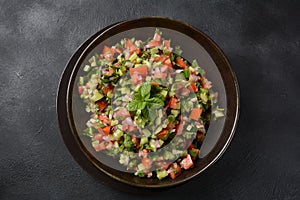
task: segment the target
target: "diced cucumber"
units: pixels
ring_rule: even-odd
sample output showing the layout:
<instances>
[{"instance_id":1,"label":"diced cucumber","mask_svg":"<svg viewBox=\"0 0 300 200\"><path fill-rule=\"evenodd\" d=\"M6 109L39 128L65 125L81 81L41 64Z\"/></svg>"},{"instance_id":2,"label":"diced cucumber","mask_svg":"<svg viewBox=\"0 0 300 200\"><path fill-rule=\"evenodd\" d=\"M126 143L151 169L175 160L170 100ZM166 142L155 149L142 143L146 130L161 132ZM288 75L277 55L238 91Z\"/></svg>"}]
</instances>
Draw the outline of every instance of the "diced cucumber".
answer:
<instances>
[{"instance_id":1,"label":"diced cucumber","mask_svg":"<svg viewBox=\"0 0 300 200\"><path fill-rule=\"evenodd\" d=\"M119 138L123 136L123 131L122 131L119 129L117 129L113 134L116 140L117 140L121 139Z\"/></svg>"},{"instance_id":2,"label":"diced cucumber","mask_svg":"<svg viewBox=\"0 0 300 200\"><path fill-rule=\"evenodd\" d=\"M121 94L129 94L130 92L130 88L124 87L122 87L121 90Z\"/></svg>"},{"instance_id":3,"label":"diced cucumber","mask_svg":"<svg viewBox=\"0 0 300 200\"><path fill-rule=\"evenodd\" d=\"M162 94L165 98L167 96L168 92L167 90L161 90L160 94Z\"/></svg>"},{"instance_id":4,"label":"diced cucumber","mask_svg":"<svg viewBox=\"0 0 300 200\"><path fill-rule=\"evenodd\" d=\"M98 91L99 90L94 90L94 93L92 97L91 96L91 100L95 102L99 100L105 96Z\"/></svg>"},{"instance_id":5,"label":"diced cucumber","mask_svg":"<svg viewBox=\"0 0 300 200\"><path fill-rule=\"evenodd\" d=\"M161 180L162 179L168 176L168 172L165 170L158 170L156 171L157 177L157 178Z\"/></svg>"},{"instance_id":6,"label":"diced cucumber","mask_svg":"<svg viewBox=\"0 0 300 200\"><path fill-rule=\"evenodd\" d=\"M139 57L137 55L136 53L133 53L129 58L130 61L132 62Z\"/></svg>"},{"instance_id":7,"label":"diced cucumber","mask_svg":"<svg viewBox=\"0 0 300 200\"><path fill-rule=\"evenodd\" d=\"M82 69L86 72L88 72L90 70L90 66L89 65L85 65L84 69Z\"/></svg>"},{"instance_id":8,"label":"diced cucumber","mask_svg":"<svg viewBox=\"0 0 300 200\"><path fill-rule=\"evenodd\" d=\"M143 129L142 131L145 137L147 137L151 136L151 132L147 129Z\"/></svg>"},{"instance_id":9,"label":"diced cucumber","mask_svg":"<svg viewBox=\"0 0 300 200\"><path fill-rule=\"evenodd\" d=\"M180 73L178 74L176 74L175 81L180 81L185 80L184 74Z\"/></svg>"},{"instance_id":10,"label":"diced cucumber","mask_svg":"<svg viewBox=\"0 0 300 200\"><path fill-rule=\"evenodd\" d=\"M158 126L156 130L154 131L154 135L155 135L162 131L163 127L162 129L162 126Z\"/></svg>"},{"instance_id":11,"label":"diced cucumber","mask_svg":"<svg viewBox=\"0 0 300 200\"><path fill-rule=\"evenodd\" d=\"M151 139L149 143L149 145L152 151L153 150L155 153L156 151L156 149L155 140Z\"/></svg>"},{"instance_id":12,"label":"diced cucumber","mask_svg":"<svg viewBox=\"0 0 300 200\"><path fill-rule=\"evenodd\" d=\"M175 118L176 117L179 115L180 111L181 110L177 110L173 109L171 111L172 116L173 114Z\"/></svg>"},{"instance_id":13,"label":"diced cucumber","mask_svg":"<svg viewBox=\"0 0 300 200\"><path fill-rule=\"evenodd\" d=\"M94 148L99 144L99 140L94 140L93 142L92 140L92 145Z\"/></svg>"},{"instance_id":14,"label":"diced cucumber","mask_svg":"<svg viewBox=\"0 0 300 200\"><path fill-rule=\"evenodd\" d=\"M144 136L141 138L140 145L144 145L144 144L148 143L148 137ZM150 134L151 134L151 133L150 132Z\"/></svg>"},{"instance_id":15,"label":"diced cucumber","mask_svg":"<svg viewBox=\"0 0 300 200\"><path fill-rule=\"evenodd\" d=\"M153 55L159 52L158 48L152 48L150 51L151 54Z\"/></svg>"},{"instance_id":16,"label":"diced cucumber","mask_svg":"<svg viewBox=\"0 0 300 200\"><path fill-rule=\"evenodd\" d=\"M79 85L84 85L84 77L80 76L79 79Z\"/></svg>"}]
</instances>

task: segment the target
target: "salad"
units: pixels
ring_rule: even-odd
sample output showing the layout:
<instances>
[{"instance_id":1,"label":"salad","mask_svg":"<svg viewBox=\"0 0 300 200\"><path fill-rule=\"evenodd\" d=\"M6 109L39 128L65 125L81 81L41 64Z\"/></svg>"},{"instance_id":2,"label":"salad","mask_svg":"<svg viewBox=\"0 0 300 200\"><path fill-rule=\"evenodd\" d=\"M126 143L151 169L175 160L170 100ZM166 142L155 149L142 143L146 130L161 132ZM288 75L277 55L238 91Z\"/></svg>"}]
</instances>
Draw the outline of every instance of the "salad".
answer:
<instances>
[{"instance_id":1,"label":"salad","mask_svg":"<svg viewBox=\"0 0 300 200\"><path fill-rule=\"evenodd\" d=\"M96 152L103 153L116 159L128 172L132 172L139 177L150 177L155 176L160 179L170 176L173 180L184 171L193 167L211 119L215 119L224 116L223 109L213 105L217 103L217 93L211 92L212 83L205 76L205 72L194 59L191 63L181 57L182 51L177 45L173 50L170 40L162 38L162 33L157 29L153 37L145 41L125 38L113 46L104 46L103 51L94 53L83 68L87 75L79 77L78 90L80 96L86 105L86 112L91 114L83 134L91 138L91 144Z\"/></svg>"}]
</instances>

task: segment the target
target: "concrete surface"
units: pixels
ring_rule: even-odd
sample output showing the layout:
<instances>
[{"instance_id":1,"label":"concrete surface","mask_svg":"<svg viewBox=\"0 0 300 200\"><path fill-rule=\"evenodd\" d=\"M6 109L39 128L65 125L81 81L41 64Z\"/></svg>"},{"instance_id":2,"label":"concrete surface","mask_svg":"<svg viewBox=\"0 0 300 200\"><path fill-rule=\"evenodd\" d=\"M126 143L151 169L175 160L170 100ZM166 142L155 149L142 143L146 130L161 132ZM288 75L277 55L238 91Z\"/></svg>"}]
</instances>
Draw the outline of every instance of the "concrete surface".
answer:
<instances>
[{"instance_id":1,"label":"concrete surface","mask_svg":"<svg viewBox=\"0 0 300 200\"><path fill-rule=\"evenodd\" d=\"M120 192L94 180L74 161L63 143L57 123L55 107L56 90L60 76L69 58L79 45L92 34L105 27L118 21L143 16L165 16L184 21L200 29L211 37L223 50L229 59L239 81L241 93L241 115L236 135L224 156L211 168L185 185L142 199L187 199L187 193L190 199L300 199L300 124L299 120L300 106L300 66L299 48L300 34L300 4L298 0L290 1L196 1L168 0L152 1L90 0L18 1L14 0L8 1L0 0L0 7L0 180L0 199L141 199L142 195L134 195Z\"/></svg>"}]
</instances>

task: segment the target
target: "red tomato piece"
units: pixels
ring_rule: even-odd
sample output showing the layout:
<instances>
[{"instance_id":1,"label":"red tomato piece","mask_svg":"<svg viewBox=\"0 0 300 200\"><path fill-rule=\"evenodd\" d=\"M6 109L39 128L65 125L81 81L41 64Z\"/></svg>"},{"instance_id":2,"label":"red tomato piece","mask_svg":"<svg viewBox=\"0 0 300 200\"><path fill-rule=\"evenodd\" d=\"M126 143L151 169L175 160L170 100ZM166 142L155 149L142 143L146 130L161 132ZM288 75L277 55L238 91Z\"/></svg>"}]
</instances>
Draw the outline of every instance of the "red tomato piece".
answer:
<instances>
[{"instance_id":1,"label":"red tomato piece","mask_svg":"<svg viewBox=\"0 0 300 200\"><path fill-rule=\"evenodd\" d=\"M188 154L186 158L183 159L180 163L181 167L182 167L186 170L192 167L193 167L194 164L193 163L191 156Z\"/></svg>"},{"instance_id":2,"label":"red tomato piece","mask_svg":"<svg viewBox=\"0 0 300 200\"><path fill-rule=\"evenodd\" d=\"M103 55L108 54L112 54L113 56L114 52L110 47L109 47L105 45L102 52Z\"/></svg>"},{"instance_id":3,"label":"red tomato piece","mask_svg":"<svg viewBox=\"0 0 300 200\"><path fill-rule=\"evenodd\" d=\"M143 158L142 161L143 166L144 164L145 169L150 169L153 161L151 160L153 159L147 158Z\"/></svg>"},{"instance_id":4,"label":"red tomato piece","mask_svg":"<svg viewBox=\"0 0 300 200\"><path fill-rule=\"evenodd\" d=\"M152 40L151 41L150 40L146 46L148 48L157 47L161 45L161 42L160 41Z\"/></svg>"},{"instance_id":5,"label":"red tomato piece","mask_svg":"<svg viewBox=\"0 0 300 200\"><path fill-rule=\"evenodd\" d=\"M78 89L79 94L83 94L84 89L83 86L79 86Z\"/></svg>"},{"instance_id":6,"label":"red tomato piece","mask_svg":"<svg viewBox=\"0 0 300 200\"><path fill-rule=\"evenodd\" d=\"M159 139L166 140L168 135L169 131L168 129L165 129L163 130L157 134L157 136Z\"/></svg>"},{"instance_id":7,"label":"red tomato piece","mask_svg":"<svg viewBox=\"0 0 300 200\"><path fill-rule=\"evenodd\" d=\"M198 90L198 88L195 84L191 83L189 88L191 92L197 92Z\"/></svg>"},{"instance_id":8,"label":"red tomato piece","mask_svg":"<svg viewBox=\"0 0 300 200\"><path fill-rule=\"evenodd\" d=\"M114 88L112 85L107 85L109 86L104 87L102 91L103 93L103 94L107 95L109 93L107 92L112 92Z\"/></svg>"},{"instance_id":9,"label":"red tomato piece","mask_svg":"<svg viewBox=\"0 0 300 200\"><path fill-rule=\"evenodd\" d=\"M161 35L159 33L155 33L153 39L153 40L157 41L161 41Z\"/></svg>"},{"instance_id":10,"label":"red tomato piece","mask_svg":"<svg viewBox=\"0 0 300 200\"><path fill-rule=\"evenodd\" d=\"M106 135L110 134L110 132L111 126L107 126L103 128L102 127L102 131L104 135Z\"/></svg>"},{"instance_id":11,"label":"red tomato piece","mask_svg":"<svg viewBox=\"0 0 300 200\"><path fill-rule=\"evenodd\" d=\"M117 116L124 117L130 117L130 113L129 112L126 108L123 107L121 108L116 111L115 112L116 117Z\"/></svg>"},{"instance_id":12,"label":"red tomato piece","mask_svg":"<svg viewBox=\"0 0 300 200\"><path fill-rule=\"evenodd\" d=\"M171 178L174 179L181 174L181 169L180 165L175 162L176 163L172 163L168 171Z\"/></svg>"},{"instance_id":13,"label":"red tomato piece","mask_svg":"<svg viewBox=\"0 0 300 200\"><path fill-rule=\"evenodd\" d=\"M190 118L194 120L198 120L200 117L202 113L202 109L200 108L193 108L190 114Z\"/></svg>"},{"instance_id":14,"label":"red tomato piece","mask_svg":"<svg viewBox=\"0 0 300 200\"><path fill-rule=\"evenodd\" d=\"M169 57L168 59L167 59L162 63L165 65L169 67L173 67L172 64L171 60L170 59Z\"/></svg>"},{"instance_id":15,"label":"red tomato piece","mask_svg":"<svg viewBox=\"0 0 300 200\"><path fill-rule=\"evenodd\" d=\"M101 134L95 134L93 138L95 140L99 140L100 142L103 138L103 135Z\"/></svg>"},{"instance_id":16,"label":"red tomato piece","mask_svg":"<svg viewBox=\"0 0 300 200\"><path fill-rule=\"evenodd\" d=\"M103 113L98 115L98 119L106 124L110 124L111 122L111 120Z\"/></svg>"},{"instance_id":17,"label":"red tomato piece","mask_svg":"<svg viewBox=\"0 0 300 200\"><path fill-rule=\"evenodd\" d=\"M177 109L178 100L177 97L173 96L175 97L171 97L171 99L169 101L169 107L173 109Z\"/></svg>"},{"instance_id":18,"label":"red tomato piece","mask_svg":"<svg viewBox=\"0 0 300 200\"><path fill-rule=\"evenodd\" d=\"M189 68L188 67L185 63L182 58L178 57L177 57L176 61L179 66L180 67L185 69Z\"/></svg>"},{"instance_id":19,"label":"red tomato piece","mask_svg":"<svg viewBox=\"0 0 300 200\"><path fill-rule=\"evenodd\" d=\"M98 106L99 112L103 111L107 106L108 104L106 101L101 99L102 100L97 101L96 103Z\"/></svg>"},{"instance_id":20,"label":"red tomato piece","mask_svg":"<svg viewBox=\"0 0 300 200\"><path fill-rule=\"evenodd\" d=\"M130 74L131 78L134 74L136 74L140 75L144 77L147 76L148 71L148 67L145 65L143 66L134 68L130 68Z\"/></svg>"},{"instance_id":21,"label":"red tomato piece","mask_svg":"<svg viewBox=\"0 0 300 200\"><path fill-rule=\"evenodd\" d=\"M104 141L101 142L97 145L94 147L95 151L99 152L99 151L107 149L106 148L106 146Z\"/></svg>"}]
</instances>

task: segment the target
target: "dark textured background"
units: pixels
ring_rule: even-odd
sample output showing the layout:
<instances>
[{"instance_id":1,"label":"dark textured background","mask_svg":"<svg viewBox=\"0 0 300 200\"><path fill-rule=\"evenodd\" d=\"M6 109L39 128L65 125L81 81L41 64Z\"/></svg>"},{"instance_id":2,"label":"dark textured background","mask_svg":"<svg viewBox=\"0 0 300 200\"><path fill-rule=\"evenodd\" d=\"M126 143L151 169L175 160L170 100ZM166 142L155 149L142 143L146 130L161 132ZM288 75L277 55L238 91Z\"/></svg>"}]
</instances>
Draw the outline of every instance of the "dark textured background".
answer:
<instances>
[{"instance_id":1,"label":"dark textured background","mask_svg":"<svg viewBox=\"0 0 300 200\"><path fill-rule=\"evenodd\" d=\"M300 199L300 107L299 103L300 95L300 59L299 55L300 25L300 1L189 1L177 0L141 1L65 0L43 1L8 1L0 0L0 7L0 147L0 199L140 199L141 196L123 193L98 182L84 171L72 158L64 144L57 123L55 105L56 91L59 79L65 65L72 54L85 39L102 28L118 21L143 16L166 16L187 22L203 31L216 41L228 57L239 81L241 93L241 116L236 134L229 148L221 159L206 171L188 183L179 187L143 199L186 199L189 193L189 199Z\"/></svg>"}]
</instances>

